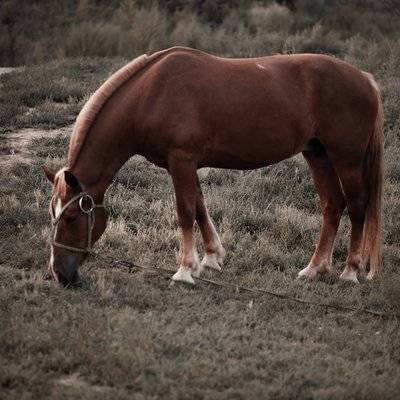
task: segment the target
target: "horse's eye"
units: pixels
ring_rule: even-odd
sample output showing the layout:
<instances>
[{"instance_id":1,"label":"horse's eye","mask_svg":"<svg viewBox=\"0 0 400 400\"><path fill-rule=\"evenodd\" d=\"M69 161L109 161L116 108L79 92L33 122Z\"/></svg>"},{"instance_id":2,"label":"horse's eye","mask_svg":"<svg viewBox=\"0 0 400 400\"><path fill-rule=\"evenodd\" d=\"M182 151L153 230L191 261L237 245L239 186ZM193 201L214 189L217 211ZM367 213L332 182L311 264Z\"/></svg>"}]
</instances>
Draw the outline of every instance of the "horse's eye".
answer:
<instances>
[{"instance_id":1,"label":"horse's eye","mask_svg":"<svg viewBox=\"0 0 400 400\"><path fill-rule=\"evenodd\" d=\"M77 217L73 216L75 217L66 217L65 219L67 224L69 224L75 222L77 219Z\"/></svg>"}]
</instances>

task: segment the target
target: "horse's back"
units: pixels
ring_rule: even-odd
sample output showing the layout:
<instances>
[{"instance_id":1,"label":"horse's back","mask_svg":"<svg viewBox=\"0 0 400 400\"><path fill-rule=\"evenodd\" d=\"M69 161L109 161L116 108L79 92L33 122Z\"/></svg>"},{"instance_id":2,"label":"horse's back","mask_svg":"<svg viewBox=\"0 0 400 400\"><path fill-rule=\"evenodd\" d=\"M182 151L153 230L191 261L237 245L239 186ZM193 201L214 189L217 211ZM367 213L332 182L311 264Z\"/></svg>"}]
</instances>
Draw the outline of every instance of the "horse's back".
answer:
<instances>
[{"instance_id":1,"label":"horse's back","mask_svg":"<svg viewBox=\"0 0 400 400\"><path fill-rule=\"evenodd\" d=\"M293 155L302 150L305 142L314 137L319 137L323 143L336 142L341 134L348 136L348 132L339 132L339 128L345 126L348 131L353 130L361 131L374 117L375 96L369 81L363 73L349 64L329 56L309 54L289 55L277 55L266 57L242 59L221 58L196 50L184 48L175 48L169 50L142 75L143 87L142 116L149 121L147 131L157 131L157 140L166 144L195 151L204 164L226 166L224 161L219 163L214 160L225 160L235 168L250 168L276 162ZM151 115L144 115L151 109Z\"/></svg>"},{"instance_id":2,"label":"horse's back","mask_svg":"<svg viewBox=\"0 0 400 400\"><path fill-rule=\"evenodd\" d=\"M354 113L358 109L376 105L375 94L367 75L346 62L327 55L313 54L276 55L256 58L226 58L214 56L199 50L182 47L177 47L168 50L149 71L149 79L153 80L154 96L158 98L162 96L168 97L171 108L178 101L185 97L186 104L202 105L204 111L212 112L239 109L247 109L246 105L262 107L266 105L271 109L273 105L286 106L287 110L297 114L296 110L304 112L303 104L308 108L307 112L324 113L328 108L330 113L340 111L336 114L343 112L343 106L347 104ZM152 98L151 90L147 95Z\"/></svg>"}]
</instances>

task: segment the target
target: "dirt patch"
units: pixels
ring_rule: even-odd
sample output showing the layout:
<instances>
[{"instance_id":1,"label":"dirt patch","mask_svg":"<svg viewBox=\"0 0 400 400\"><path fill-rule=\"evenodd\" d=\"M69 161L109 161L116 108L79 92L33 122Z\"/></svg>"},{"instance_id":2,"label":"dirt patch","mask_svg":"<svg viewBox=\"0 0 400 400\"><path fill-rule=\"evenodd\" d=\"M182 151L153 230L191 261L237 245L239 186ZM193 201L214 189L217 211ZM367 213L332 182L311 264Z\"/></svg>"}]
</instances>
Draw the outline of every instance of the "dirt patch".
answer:
<instances>
[{"instance_id":1,"label":"dirt patch","mask_svg":"<svg viewBox=\"0 0 400 400\"><path fill-rule=\"evenodd\" d=\"M21 71L25 68L23 67L0 67L0 75L16 71L17 72Z\"/></svg>"},{"instance_id":2,"label":"dirt patch","mask_svg":"<svg viewBox=\"0 0 400 400\"><path fill-rule=\"evenodd\" d=\"M74 389L81 392L84 391L103 393L112 391L112 388L104 386L92 385L84 380L79 374L75 373L76 374L69 375L59 379L56 383L60 386L67 388Z\"/></svg>"},{"instance_id":3,"label":"dirt patch","mask_svg":"<svg viewBox=\"0 0 400 400\"><path fill-rule=\"evenodd\" d=\"M54 138L60 135L66 136L70 136L74 125L72 125L58 129L48 130L35 129L29 128L10 133L1 137L0 142L0 167L5 168L8 166L12 165L16 162L30 163L32 160L32 152L30 148L33 140L43 138Z\"/></svg>"}]
</instances>

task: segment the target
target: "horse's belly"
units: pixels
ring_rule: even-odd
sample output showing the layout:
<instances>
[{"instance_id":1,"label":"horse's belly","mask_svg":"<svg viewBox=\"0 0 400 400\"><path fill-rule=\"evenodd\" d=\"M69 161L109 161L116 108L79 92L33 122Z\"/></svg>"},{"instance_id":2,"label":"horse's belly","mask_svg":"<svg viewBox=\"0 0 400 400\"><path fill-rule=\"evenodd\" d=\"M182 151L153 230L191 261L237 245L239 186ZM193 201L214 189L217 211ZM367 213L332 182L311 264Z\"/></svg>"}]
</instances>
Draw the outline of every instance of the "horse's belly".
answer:
<instances>
[{"instance_id":1,"label":"horse's belly","mask_svg":"<svg viewBox=\"0 0 400 400\"><path fill-rule=\"evenodd\" d=\"M295 135L277 134L272 135L268 134L258 135L236 135L232 134L222 139L220 136L213 146L208 148L200 164L204 166L219 168L246 169L253 169L262 167L279 162L294 155L299 152L303 141Z\"/></svg>"},{"instance_id":2,"label":"horse's belly","mask_svg":"<svg viewBox=\"0 0 400 400\"><path fill-rule=\"evenodd\" d=\"M220 151L211 152L199 163L199 167L211 167L215 168L236 169L242 170L253 169L264 167L273 163L266 159L262 160L251 160L242 158L236 154L228 153Z\"/></svg>"},{"instance_id":3,"label":"horse's belly","mask_svg":"<svg viewBox=\"0 0 400 400\"><path fill-rule=\"evenodd\" d=\"M283 152L269 151L265 148L263 151L257 150L256 152L252 153L248 151L245 152L241 151L233 151L229 149L220 149L218 150L211 150L207 152L204 158L200 161L200 165L217 168L238 169L254 169L264 167L279 162L296 154L298 152L288 151L289 150Z\"/></svg>"}]
</instances>

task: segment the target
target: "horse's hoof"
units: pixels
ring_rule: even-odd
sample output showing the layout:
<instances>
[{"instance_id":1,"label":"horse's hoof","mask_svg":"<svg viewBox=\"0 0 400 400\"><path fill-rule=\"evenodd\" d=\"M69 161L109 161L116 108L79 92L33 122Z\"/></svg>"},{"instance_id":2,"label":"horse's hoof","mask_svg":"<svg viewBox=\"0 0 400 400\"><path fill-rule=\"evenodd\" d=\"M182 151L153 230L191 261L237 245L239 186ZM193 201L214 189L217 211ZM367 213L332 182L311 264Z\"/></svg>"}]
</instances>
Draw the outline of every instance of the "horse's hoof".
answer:
<instances>
[{"instance_id":1,"label":"horse's hoof","mask_svg":"<svg viewBox=\"0 0 400 400\"><path fill-rule=\"evenodd\" d=\"M370 270L366 277L366 279L370 281L374 279L375 274L371 271Z\"/></svg>"},{"instance_id":2,"label":"horse's hoof","mask_svg":"<svg viewBox=\"0 0 400 400\"><path fill-rule=\"evenodd\" d=\"M357 271L346 267L344 271L342 273L339 278L340 280L349 281L358 284L359 282L358 278L357 277Z\"/></svg>"},{"instance_id":3,"label":"horse's hoof","mask_svg":"<svg viewBox=\"0 0 400 400\"><path fill-rule=\"evenodd\" d=\"M180 266L177 272L172 276L172 280L176 282L182 282L187 283L193 285L195 285L195 283L191 275L191 270L183 266Z\"/></svg>"},{"instance_id":4,"label":"horse's hoof","mask_svg":"<svg viewBox=\"0 0 400 400\"><path fill-rule=\"evenodd\" d=\"M204 271L204 267L199 262L197 265L192 268L192 272L191 275L196 278L199 278L203 272Z\"/></svg>"},{"instance_id":5,"label":"horse's hoof","mask_svg":"<svg viewBox=\"0 0 400 400\"><path fill-rule=\"evenodd\" d=\"M298 274L298 278L301 279L306 279L310 280L315 279L318 273L318 269L309 265L308 266L301 270Z\"/></svg>"},{"instance_id":6,"label":"horse's hoof","mask_svg":"<svg viewBox=\"0 0 400 400\"><path fill-rule=\"evenodd\" d=\"M203 270L205 267L213 269L218 271L222 271L217 258L221 258L214 253L210 254L205 254L205 255L200 265L200 268Z\"/></svg>"}]
</instances>

